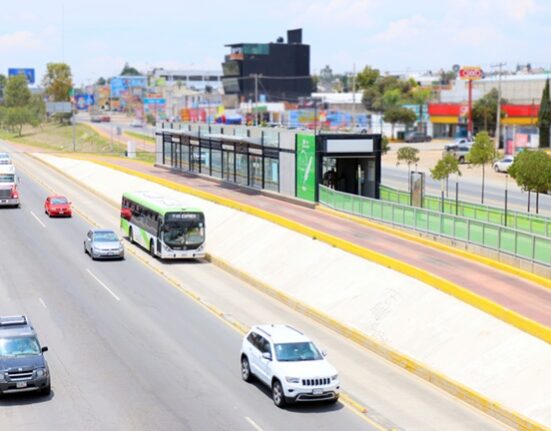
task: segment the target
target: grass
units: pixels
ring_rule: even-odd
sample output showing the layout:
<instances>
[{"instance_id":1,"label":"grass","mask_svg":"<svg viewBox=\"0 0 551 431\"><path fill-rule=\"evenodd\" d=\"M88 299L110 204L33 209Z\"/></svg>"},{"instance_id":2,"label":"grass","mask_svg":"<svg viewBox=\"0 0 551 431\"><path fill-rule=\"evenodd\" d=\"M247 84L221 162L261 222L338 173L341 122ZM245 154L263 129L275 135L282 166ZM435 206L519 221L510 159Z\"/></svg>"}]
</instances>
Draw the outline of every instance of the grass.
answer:
<instances>
[{"instance_id":1,"label":"grass","mask_svg":"<svg viewBox=\"0 0 551 431\"><path fill-rule=\"evenodd\" d=\"M155 143L156 141L154 137L147 135L143 133L131 131L125 131L125 134L148 142Z\"/></svg>"},{"instance_id":2,"label":"grass","mask_svg":"<svg viewBox=\"0 0 551 431\"><path fill-rule=\"evenodd\" d=\"M75 125L75 142L73 147L73 127L69 125L61 125L58 123L45 123L40 127L36 128L28 127L24 127L22 136L0 129L0 138L8 140L13 142L27 145L52 152L84 154L88 154L101 156L124 157L126 146L116 142L111 143L110 139L104 137L99 134L90 127L84 124L79 124ZM148 152L137 152L136 159L154 164L155 160L155 154Z\"/></svg>"}]
</instances>

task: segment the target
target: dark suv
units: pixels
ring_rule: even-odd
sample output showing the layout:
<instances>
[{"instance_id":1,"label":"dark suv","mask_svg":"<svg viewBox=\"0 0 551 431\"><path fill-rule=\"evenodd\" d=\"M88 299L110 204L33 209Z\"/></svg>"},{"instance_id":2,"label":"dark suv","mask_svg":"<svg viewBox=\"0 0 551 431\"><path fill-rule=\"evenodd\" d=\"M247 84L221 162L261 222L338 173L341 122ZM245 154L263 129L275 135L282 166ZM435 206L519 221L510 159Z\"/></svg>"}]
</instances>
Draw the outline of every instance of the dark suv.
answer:
<instances>
[{"instance_id":1,"label":"dark suv","mask_svg":"<svg viewBox=\"0 0 551 431\"><path fill-rule=\"evenodd\" d=\"M424 133L418 132L413 132L405 136L405 142L408 143L425 142L429 142L433 139L431 137Z\"/></svg>"},{"instance_id":2,"label":"dark suv","mask_svg":"<svg viewBox=\"0 0 551 431\"><path fill-rule=\"evenodd\" d=\"M21 392L39 391L42 395L49 395L51 388L49 368L43 354L49 348L41 347L34 329L26 316L0 316L0 395L5 394Z\"/></svg>"}]
</instances>

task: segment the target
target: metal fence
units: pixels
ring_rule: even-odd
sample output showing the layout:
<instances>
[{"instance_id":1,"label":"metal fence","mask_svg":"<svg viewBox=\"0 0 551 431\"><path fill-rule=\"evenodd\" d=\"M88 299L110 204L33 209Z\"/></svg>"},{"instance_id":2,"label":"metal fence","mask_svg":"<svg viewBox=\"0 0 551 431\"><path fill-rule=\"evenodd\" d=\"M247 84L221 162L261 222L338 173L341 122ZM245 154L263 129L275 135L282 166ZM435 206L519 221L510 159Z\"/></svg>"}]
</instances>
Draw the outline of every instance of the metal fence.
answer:
<instances>
[{"instance_id":1,"label":"metal fence","mask_svg":"<svg viewBox=\"0 0 551 431\"><path fill-rule=\"evenodd\" d=\"M436 235L495 250L500 252L547 266L551 266L551 240L546 237L482 221L412 206L343 193L320 185L319 194L320 203L337 210L385 222L390 224Z\"/></svg>"},{"instance_id":2,"label":"metal fence","mask_svg":"<svg viewBox=\"0 0 551 431\"><path fill-rule=\"evenodd\" d=\"M503 209L474 203L469 203L460 201L456 204L456 200L444 198L444 213L455 215L471 219L509 227L514 229L548 237L551 238L551 219L544 217L511 210L507 210L507 222L505 225L505 213ZM381 186L380 191L380 196L382 200L398 203L405 205L410 205L410 192L395 189L387 186ZM442 202L441 198L433 195L425 195L423 199L423 208L441 212L442 208Z\"/></svg>"}]
</instances>

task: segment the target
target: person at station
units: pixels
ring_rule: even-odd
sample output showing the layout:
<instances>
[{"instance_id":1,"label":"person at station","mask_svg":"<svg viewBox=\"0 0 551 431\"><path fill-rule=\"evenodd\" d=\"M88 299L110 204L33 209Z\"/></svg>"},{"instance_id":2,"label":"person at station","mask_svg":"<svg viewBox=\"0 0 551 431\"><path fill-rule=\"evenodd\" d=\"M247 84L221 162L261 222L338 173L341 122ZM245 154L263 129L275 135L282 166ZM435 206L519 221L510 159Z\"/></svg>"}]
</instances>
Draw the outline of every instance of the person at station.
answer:
<instances>
[{"instance_id":1,"label":"person at station","mask_svg":"<svg viewBox=\"0 0 551 431\"><path fill-rule=\"evenodd\" d=\"M323 177L324 182L326 186L332 189L335 189L336 183L336 174L337 176L335 169L332 167L330 170L326 171Z\"/></svg>"}]
</instances>

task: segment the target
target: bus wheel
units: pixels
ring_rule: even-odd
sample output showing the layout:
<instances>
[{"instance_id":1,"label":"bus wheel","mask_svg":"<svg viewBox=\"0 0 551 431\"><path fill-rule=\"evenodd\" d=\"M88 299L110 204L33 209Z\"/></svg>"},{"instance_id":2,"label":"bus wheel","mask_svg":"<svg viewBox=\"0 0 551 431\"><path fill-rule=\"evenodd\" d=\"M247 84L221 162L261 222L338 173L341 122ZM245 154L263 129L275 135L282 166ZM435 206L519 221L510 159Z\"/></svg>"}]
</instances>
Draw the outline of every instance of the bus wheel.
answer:
<instances>
[{"instance_id":1,"label":"bus wheel","mask_svg":"<svg viewBox=\"0 0 551 431\"><path fill-rule=\"evenodd\" d=\"M156 257L154 247L154 241L152 240L150 240L149 251L151 256L154 258Z\"/></svg>"},{"instance_id":2,"label":"bus wheel","mask_svg":"<svg viewBox=\"0 0 551 431\"><path fill-rule=\"evenodd\" d=\"M134 243L133 235L133 231L132 227L129 227L129 233L128 235L130 243Z\"/></svg>"}]
</instances>

